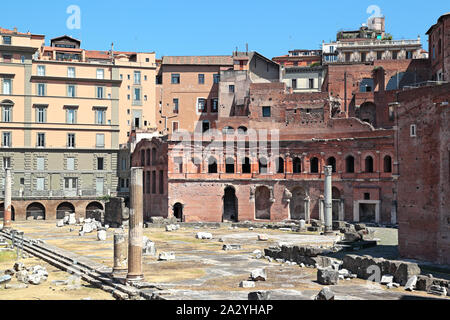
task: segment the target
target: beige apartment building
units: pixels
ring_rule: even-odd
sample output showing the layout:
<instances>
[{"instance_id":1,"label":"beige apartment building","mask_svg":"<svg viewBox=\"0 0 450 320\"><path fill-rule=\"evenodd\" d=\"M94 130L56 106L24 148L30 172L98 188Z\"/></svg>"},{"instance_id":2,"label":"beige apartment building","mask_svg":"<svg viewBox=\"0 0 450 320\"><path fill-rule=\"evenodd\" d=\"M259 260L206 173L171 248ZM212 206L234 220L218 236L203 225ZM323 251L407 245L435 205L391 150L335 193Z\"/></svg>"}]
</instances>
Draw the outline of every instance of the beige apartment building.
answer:
<instances>
[{"instance_id":1,"label":"beige apartment building","mask_svg":"<svg viewBox=\"0 0 450 320\"><path fill-rule=\"evenodd\" d=\"M9 167L13 173L12 203L15 220L62 218L66 212L74 212L79 216L84 216L95 210L104 208L104 199L109 196L126 196L128 191L130 157L127 149L130 133L135 128L155 127L155 53L145 53L83 50L79 40L66 36L52 39L49 46L45 46L45 36L20 33L15 30L0 29L0 101L1 107L0 130L1 134L0 165L0 216L3 212L4 168Z\"/></svg>"}]
</instances>

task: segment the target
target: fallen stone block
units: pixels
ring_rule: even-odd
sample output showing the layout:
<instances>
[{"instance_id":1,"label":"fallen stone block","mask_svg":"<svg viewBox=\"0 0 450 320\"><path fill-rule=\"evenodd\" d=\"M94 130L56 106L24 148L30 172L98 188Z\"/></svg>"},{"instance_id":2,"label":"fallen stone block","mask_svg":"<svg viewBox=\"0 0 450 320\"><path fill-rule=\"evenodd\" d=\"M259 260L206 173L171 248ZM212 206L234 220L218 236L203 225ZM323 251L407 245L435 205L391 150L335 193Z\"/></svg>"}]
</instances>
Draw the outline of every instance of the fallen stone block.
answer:
<instances>
[{"instance_id":1,"label":"fallen stone block","mask_svg":"<svg viewBox=\"0 0 450 320\"><path fill-rule=\"evenodd\" d=\"M253 281L266 281L267 277L267 274L265 269L256 269L251 272L250 279Z\"/></svg>"},{"instance_id":2,"label":"fallen stone block","mask_svg":"<svg viewBox=\"0 0 450 320\"><path fill-rule=\"evenodd\" d=\"M347 228L346 227L346 223L343 221L333 221L332 226L333 230L336 231L343 229Z\"/></svg>"},{"instance_id":3,"label":"fallen stone block","mask_svg":"<svg viewBox=\"0 0 450 320\"><path fill-rule=\"evenodd\" d=\"M380 284L384 285L391 284L393 283L394 277L391 275L386 275L382 276Z\"/></svg>"},{"instance_id":4,"label":"fallen stone block","mask_svg":"<svg viewBox=\"0 0 450 320\"><path fill-rule=\"evenodd\" d=\"M99 230L97 233L97 240L100 241L106 241L107 237L107 232L104 230Z\"/></svg>"},{"instance_id":5,"label":"fallen stone block","mask_svg":"<svg viewBox=\"0 0 450 320\"><path fill-rule=\"evenodd\" d=\"M37 274L32 274L28 276L28 283L34 285L40 285L42 281L43 280L41 276Z\"/></svg>"},{"instance_id":6,"label":"fallen stone block","mask_svg":"<svg viewBox=\"0 0 450 320\"><path fill-rule=\"evenodd\" d=\"M200 232L196 234L196 238L198 239L205 240L209 240L213 239L213 235L210 233L202 232Z\"/></svg>"},{"instance_id":7,"label":"fallen stone block","mask_svg":"<svg viewBox=\"0 0 450 320\"><path fill-rule=\"evenodd\" d=\"M419 267L416 263L406 262L402 262L398 267L394 275L394 278L395 282L402 284L400 285L405 285L411 277L420 275L421 271Z\"/></svg>"},{"instance_id":8,"label":"fallen stone block","mask_svg":"<svg viewBox=\"0 0 450 320\"><path fill-rule=\"evenodd\" d=\"M222 249L225 251L232 251L241 250L242 248L242 246L238 244L225 244Z\"/></svg>"},{"instance_id":9,"label":"fallen stone block","mask_svg":"<svg viewBox=\"0 0 450 320\"><path fill-rule=\"evenodd\" d=\"M17 272L21 271L25 269L25 265L24 264L20 262L16 262L14 265L13 269Z\"/></svg>"},{"instance_id":10,"label":"fallen stone block","mask_svg":"<svg viewBox=\"0 0 450 320\"><path fill-rule=\"evenodd\" d=\"M239 286L241 288L252 288L256 287L256 285L254 281L242 281Z\"/></svg>"},{"instance_id":11,"label":"fallen stone block","mask_svg":"<svg viewBox=\"0 0 450 320\"><path fill-rule=\"evenodd\" d=\"M416 290L428 292L433 284L433 278L428 276L418 276L418 279L416 285Z\"/></svg>"},{"instance_id":12,"label":"fallen stone block","mask_svg":"<svg viewBox=\"0 0 450 320\"><path fill-rule=\"evenodd\" d=\"M52 285L57 286L65 286L69 284L69 281L67 280L55 280L51 282Z\"/></svg>"},{"instance_id":13,"label":"fallen stone block","mask_svg":"<svg viewBox=\"0 0 450 320\"><path fill-rule=\"evenodd\" d=\"M316 297L315 300L318 301L330 301L335 300L335 295L329 287L326 287L322 289Z\"/></svg>"},{"instance_id":14,"label":"fallen stone block","mask_svg":"<svg viewBox=\"0 0 450 320\"><path fill-rule=\"evenodd\" d=\"M361 235L355 232L348 232L344 234L344 241L349 242L356 242L361 240L362 239Z\"/></svg>"},{"instance_id":15,"label":"fallen stone block","mask_svg":"<svg viewBox=\"0 0 450 320\"><path fill-rule=\"evenodd\" d=\"M253 252L253 256L254 255L256 259L260 259L264 256L263 255L261 251L262 250L256 250Z\"/></svg>"},{"instance_id":16,"label":"fallen stone block","mask_svg":"<svg viewBox=\"0 0 450 320\"><path fill-rule=\"evenodd\" d=\"M271 295L270 291L259 291L255 292L252 292L248 294L248 300L253 301L265 301L270 300L271 296Z\"/></svg>"},{"instance_id":17,"label":"fallen stone block","mask_svg":"<svg viewBox=\"0 0 450 320\"><path fill-rule=\"evenodd\" d=\"M144 237L143 242L143 255L146 256L156 256L157 251L156 250L156 246L154 242L150 240L146 237Z\"/></svg>"},{"instance_id":18,"label":"fallen stone block","mask_svg":"<svg viewBox=\"0 0 450 320\"><path fill-rule=\"evenodd\" d=\"M329 269L319 269L317 273L317 281L319 284L326 285L336 285L338 284L339 276L339 272Z\"/></svg>"},{"instance_id":19,"label":"fallen stone block","mask_svg":"<svg viewBox=\"0 0 450 320\"><path fill-rule=\"evenodd\" d=\"M431 289L427 292L430 294L441 296L447 296L447 289L445 287L437 285L433 285L429 288Z\"/></svg>"},{"instance_id":20,"label":"fallen stone block","mask_svg":"<svg viewBox=\"0 0 450 320\"><path fill-rule=\"evenodd\" d=\"M9 275L2 275L4 276L0 276L0 284L7 283L10 281L11 281L12 277Z\"/></svg>"},{"instance_id":21,"label":"fallen stone block","mask_svg":"<svg viewBox=\"0 0 450 320\"><path fill-rule=\"evenodd\" d=\"M417 276L412 276L407 282L405 286L405 290L408 291L412 291L416 288L417 278L418 280Z\"/></svg>"},{"instance_id":22,"label":"fallen stone block","mask_svg":"<svg viewBox=\"0 0 450 320\"><path fill-rule=\"evenodd\" d=\"M18 281L24 283L28 283L28 272L25 270L21 270L23 271L20 271L16 273L16 277Z\"/></svg>"},{"instance_id":23,"label":"fallen stone block","mask_svg":"<svg viewBox=\"0 0 450 320\"><path fill-rule=\"evenodd\" d=\"M268 241L269 239L267 235L260 234L259 236L258 234L258 241Z\"/></svg>"},{"instance_id":24,"label":"fallen stone block","mask_svg":"<svg viewBox=\"0 0 450 320\"><path fill-rule=\"evenodd\" d=\"M21 283L17 284L7 284L5 285L5 289L10 289L15 290L24 289L28 288L28 285L24 283Z\"/></svg>"},{"instance_id":25,"label":"fallen stone block","mask_svg":"<svg viewBox=\"0 0 450 320\"><path fill-rule=\"evenodd\" d=\"M64 227L65 223L64 225L64 220L58 220L56 226L60 228L63 227Z\"/></svg>"},{"instance_id":26,"label":"fallen stone block","mask_svg":"<svg viewBox=\"0 0 450 320\"><path fill-rule=\"evenodd\" d=\"M175 260L175 253L171 252L170 253L164 252L163 252L159 254L159 261L170 261Z\"/></svg>"},{"instance_id":27,"label":"fallen stone block","mask_svg":"<svg viewBox=\"0 0 450 320\"><path fill-rule=\"evenodd\" d=\"M356 231L366 230L364 229L366 229L366 225L361 223L356 224L354 226Z\"/></svg>"}]
</instances>

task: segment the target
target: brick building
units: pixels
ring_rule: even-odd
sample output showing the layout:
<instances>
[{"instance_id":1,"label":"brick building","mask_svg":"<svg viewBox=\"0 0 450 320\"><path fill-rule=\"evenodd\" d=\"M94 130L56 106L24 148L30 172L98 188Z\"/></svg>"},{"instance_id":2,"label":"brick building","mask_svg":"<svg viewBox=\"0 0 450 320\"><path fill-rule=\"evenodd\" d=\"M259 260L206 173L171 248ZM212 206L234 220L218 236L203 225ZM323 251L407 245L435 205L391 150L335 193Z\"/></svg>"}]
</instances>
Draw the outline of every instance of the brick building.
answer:
<instances>
[{"instance_id":1,"label":"brick building","mask_svg":"<svg viewBox=\"0 0 450 320\"><path fill-rule=\"evenodd\" d=\"M132 160L133 166L144 166L144 208L146 216L174 216L185 221L270 221L323 219L323 169L326 164L334 167L333 210L334 220L396 223L393 171L394 147L394 130L378 129L358 119L333 117L332 110L339 107L340 101L330 97L328 93L290 93L282 83L255 83L250 85L248 111L237 116L219 115L213 145L223 151L197 154L195 150L211 148L212 137L207 134L202 136L202 140L184 145L184 152L189 149L190 153L180 153L179 144L186 135L176 134L150 140L142 140L136 147ZM267 138L268 150L264 146L266 140L252 134L270 130ZM226 142L230 139L236 139L235 144L231 149L237 152L228 152ZM237 148L239 139L243 139L242 148Z\"/></svg>"},{"instance_id":2,"label":"brick building","mask_svg":"<svg viewBox=\"0 0 450 320\"><path fill-rule=\"evenodd\" d=\"M429 37L429 49L431 64L432 80L437 81L449 81L450 79L450 13L446 13L439 18L437 23L430 28L427 33Z\"/></svg>"}]
</instances>

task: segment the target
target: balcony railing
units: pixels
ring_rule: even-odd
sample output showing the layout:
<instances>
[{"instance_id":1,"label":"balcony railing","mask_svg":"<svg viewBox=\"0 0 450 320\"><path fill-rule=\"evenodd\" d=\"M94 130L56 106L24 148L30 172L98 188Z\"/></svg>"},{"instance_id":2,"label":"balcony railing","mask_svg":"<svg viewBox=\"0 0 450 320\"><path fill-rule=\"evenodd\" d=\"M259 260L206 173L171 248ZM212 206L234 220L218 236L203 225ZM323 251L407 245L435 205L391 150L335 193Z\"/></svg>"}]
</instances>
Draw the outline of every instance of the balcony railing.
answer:
<instances>
[{"instance_id":1,"label":"balcony railing","mask_svg":"<svg viewBox=\"0 0 450 320\"><path fill-rule=\"evenodd\" d=\"M25 191L17 190L12 190L12 198L18 199L23 198L69 198L90 197L88 198L106 196L112 193L105 189L102 193L94 189L81 189L79 190L49 190L39 191L33 190L35 191L23 190ZM4 191L2 191L0 195L4 196Z\"/></svg>"},{"instance_id":2,"label":"balcony railing","mask_svg":"<svg viewBox=\"0 0 450 320\"><path fill-rule=\"evenodd\" d=\"M347 47L352 47L373 46L395 46L416 45L421 45L421 43L419 39L415 40L376 40L364 41L346 42L342 42L336 43L336 47L338 48Z\"/></svg>"}]
</instances>

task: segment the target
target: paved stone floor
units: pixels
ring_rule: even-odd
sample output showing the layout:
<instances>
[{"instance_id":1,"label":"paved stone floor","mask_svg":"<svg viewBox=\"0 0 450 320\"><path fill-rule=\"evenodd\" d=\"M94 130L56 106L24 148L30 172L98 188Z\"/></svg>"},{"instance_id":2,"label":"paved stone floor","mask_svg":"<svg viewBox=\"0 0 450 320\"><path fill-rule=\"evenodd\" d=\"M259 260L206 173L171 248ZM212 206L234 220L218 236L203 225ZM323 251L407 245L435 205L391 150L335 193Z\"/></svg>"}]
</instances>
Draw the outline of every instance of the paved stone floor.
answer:
<instances>
[{"instance_id":1,"label":"paved stone floor","mask_svg":"<svg viewBox=\"0 0 450 320\"><path fill-rule=\"evenodd\" d=\"M163 294L167 299L246 300L249 292L257 290L271 290L273 299L288 300L311 300L323 287L316 282L317 270L273 263L263 259L255 259L252 254L255 249L260 250L279 243L330 245L337 239L309 233L301 234L276 230L249 229L209 228L196 229L182 227L180 231L166 232L161 228L145 229L143 234L156 243L157 252L175 252L176 261L160 262L154 257L144 257L143 266L146 281L155 284L164 289ZM113 265L113 229L108 230L108 236L105 242L96 241L96 232L79 237L77 226L58 228L51 222L23 222L15 224L15 228L25 232L26 237L44 240L48 244L67 250L109 267ZM390 300L413 299L435 299L435 297L422 292L406 292L402 288L389 290L382 286L358 279L347 281L340 281L338 286L331 286L338 300ZM370 249L381 256L396 257L397 229L376 229L376 237L382 239L380 247ZM239 282L248 279L250 272L256 268L266 268L268 275L267 282L256 282L256 288L248 289L239 288ZM213 233L213 240L195 240L195 234L200 231ZM223 244L241 244L242 250L237 251L222 251ZM266 234L270 239L266 242L257 241L257 234Z\"/></svg>"}]
</instances>

